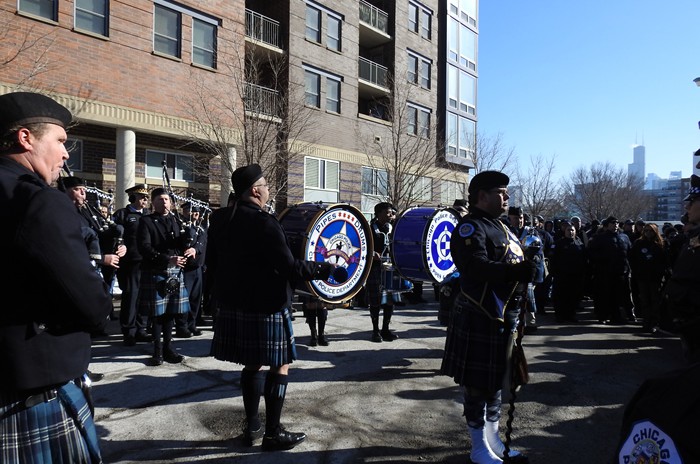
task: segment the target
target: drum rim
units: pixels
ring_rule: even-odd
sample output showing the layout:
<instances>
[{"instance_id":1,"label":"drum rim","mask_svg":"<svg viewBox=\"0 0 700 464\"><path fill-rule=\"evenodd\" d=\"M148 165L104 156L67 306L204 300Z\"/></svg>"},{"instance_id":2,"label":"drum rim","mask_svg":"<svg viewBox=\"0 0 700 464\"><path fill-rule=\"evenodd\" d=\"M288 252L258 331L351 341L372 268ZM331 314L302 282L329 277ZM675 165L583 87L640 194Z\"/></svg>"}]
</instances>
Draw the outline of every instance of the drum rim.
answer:
<instances>
[{"instance_id":1,"label":"drum rim","mask_svg":"<svg viewBox=\"0 0 700 464\"><path fill-rule=\"evenodd\" d=\"M322 212L326 212L338 207L348 207L355 211L350 211L357 217L365 231L368 252L366 258L367 264L356 285L339 299L335 299L322 294L312 285L312 281L303 282L305 289L315 297L324 302L334 304L341 304L349 301L357 295L365 285L368 278L372 264L372 258L374 247L374 243L370 225L365 216L359 209L352 205L347 203L327 203L319 201L320 202L300 202L287 206L280 214L278 220L281 225L283 219L291 210L300 206L316 206L318 210L306 226L302 245L302 249L306 250L308 245L308 241L319 216ZM282 226L286 236L287 230Z\"/></svg>"}]
</instances>

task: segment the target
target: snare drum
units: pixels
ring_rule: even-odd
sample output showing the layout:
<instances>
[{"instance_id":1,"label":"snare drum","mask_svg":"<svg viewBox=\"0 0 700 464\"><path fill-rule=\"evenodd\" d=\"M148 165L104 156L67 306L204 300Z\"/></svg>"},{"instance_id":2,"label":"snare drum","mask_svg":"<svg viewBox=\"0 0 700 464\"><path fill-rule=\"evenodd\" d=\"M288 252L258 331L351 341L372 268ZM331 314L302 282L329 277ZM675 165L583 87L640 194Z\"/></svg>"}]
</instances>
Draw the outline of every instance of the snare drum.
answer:
<instances>
[{"instance_id":1,"label":"snare drum","mask_svg":"<svg viewBox=\"0 0 700 464\"><path fill-rule=\"evenodd\" d=\"M390 304L400 302L402 293L410 292L413 288L413 284L398 273L390 263L384 262L381 269L382 275L382 284L383 282L381 302L383 304Z\"/></svg>"},{"instance_id":2,"label":"snare drum","mask_svg":"<svg viewBox=\"0 0 700 464\"><path fill-rule=\"evenodd\" d=\"M458 213L450 208L440 209L429 207L413 207L402 212L395 221L391 249L391 258L393 264L401 275L410 280L428 281L440 283L449 275L456 270L450 251L450 241L452 233L460 218Z\"/></svg>"},{"instance_id":3,"label":"snare drum","mask_svg":"<svg viewBox=\"0 0 700 464\"><path fill-rule=\"evenodd\" d=\"M355 208L346 204L327 204L319 203L299 203L284 210L278 219L285 231L292 253L296 258L311 261L323 261L335 264L342 268L333 273L338 280L332 276L325 280L316 280L304 283L308 292L325 302L332 303L340 303L350 300L363 286L369 274L373 247L373 240L370 226L363 214Z\"/></svg>"}]
</instances>

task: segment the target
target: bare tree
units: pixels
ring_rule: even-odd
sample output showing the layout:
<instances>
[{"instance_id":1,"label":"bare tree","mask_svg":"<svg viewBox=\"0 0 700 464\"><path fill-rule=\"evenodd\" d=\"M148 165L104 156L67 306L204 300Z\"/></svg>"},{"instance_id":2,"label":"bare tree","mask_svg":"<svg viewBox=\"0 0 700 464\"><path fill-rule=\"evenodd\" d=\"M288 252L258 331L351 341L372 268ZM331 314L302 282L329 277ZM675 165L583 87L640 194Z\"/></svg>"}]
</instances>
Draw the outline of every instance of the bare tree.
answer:
<instances>
[{"instance_id":1,"label":"bare tree","mask_svg":"<svg viewBox=\"0 0 700 464\"><path fill-rule=\"evenodd\" d=\"M516 183L520 185L520 189L523 208L533 216L540 215L547 217L552 217L559 213L561 209L560 197L561 195L559 186L552 177L555 171L555 156L547 159L542 155L530 156L530 163L526 171L523 173L519 171L516 175Z\"/></svg>"},{"instance_id":2,"label":"bare tree","mask_svg":"<svg viewBox=\"0 0 700 464\"><path fill-rule=\"evenodd\" d=\"M621 218L636 218L649 209L650 200L643 190L643 181L635 176L628 176L620 167L619 169L607 161L606 163L596 163L589 168L581 167L576 169L569 178L562 181L562 186L566 202L572 210L579 213L586 221L601 220L611 215Z\"/></svg>"},{"instance_id":3,"label":"bare tree","mask_svg":"<svg viewBox=\"0 0 700 464\"><path fill-rule=\"evenodd\" d=\"M51 61L47 56L55 41L55 30L53 29L47 33L37 34L33 27L27 27L24 23L10 19L4 19L0 24L0 41L3 45L0 55L0 76L3 69L10 69L11 64L14 71L19 70L20 79L14 83L17 87L30 89L34 80L39 76L52 70L56 67L57 63Z\"/></svg>"},{"instance_id":4,"label":"bare tree","mask_svg":"<svg viewBox=\"0 0 700 464\"><path fill-rule=\"evenodd\" d=\"M503 172L510 175L514 173L516 155L513 147L507 147L503 140L503 136L500 132L490 136L478 131L473 136L468 138L473 144L469 151L469 155L477 173L486 170L495 170Z\"/></svg>"},{"instance_id":5,"label":"bare tree","mask_svg":"<svg viewBox=\"0 0 700 464\"><path fill-rule=\"evenodd\" d=\"M388 124L376 124L373 130L373 137L368 137L358 129L357 138L368 158L368 164L373 168L387 174L379 176L375 179L380 195L400 210L415 205L433 203L433 183L449 178L450 171L439 165L437 155L444 144L438 140L437 121L434 114L423 112L415 106L410 105L417 87L403 79L396 79L388 76L389 87L395 90L385 102L379 102L390 120Z\"/></svg>"},{"instance_id":6,"label":"bare tree","mask_svg":"<svg viewBox=\"0 0 700 464\"><path fill-rule=\"evenodd\" d=\"M219 63L222 72L230 76L231 87L225 88L194 76L191 95L183 102L198 132L187 136L212 156L219 157L223 166L220 184L227 185L229 173L235 170L236 166L254 163L260 164L279 201L286 202L289 163L314 141L310 130L312 124L310 110L305 106L303 86L290 80L287 55L273 52L260 53L251 48L245 51L242 56L229 56ZM232 147L236 150L236 158L229 155ZM202 172L208 172L208 166L203 166Z\"/></svg>"}]
</instances>

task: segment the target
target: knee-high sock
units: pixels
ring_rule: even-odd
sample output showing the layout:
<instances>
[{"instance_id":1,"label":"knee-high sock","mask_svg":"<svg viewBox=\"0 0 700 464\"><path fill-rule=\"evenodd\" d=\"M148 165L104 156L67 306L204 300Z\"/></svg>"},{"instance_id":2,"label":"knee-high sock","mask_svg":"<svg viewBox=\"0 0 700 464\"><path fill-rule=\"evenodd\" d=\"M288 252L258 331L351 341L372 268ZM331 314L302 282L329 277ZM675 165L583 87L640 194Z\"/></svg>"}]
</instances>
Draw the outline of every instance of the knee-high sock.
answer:
<instances>
[{"instance_id":1,"label":"knee-high sock","mask_svg":"<svg viewBox=\"0 0 700 464\"><path fill-rule=\"evenodd\" d=\"M154 344L155 348L162 347L163 323L164 316L157 316L152 318L153 323L152 330Z\"/></svg>"},{"instance_id":2,"label":"knee-high sock","mask_svg":"<svg viewBox=\"0 0 700 464\"><path fill-rule=\"evenodd\" d=\"M162 316L163 338L164 349L169 349L171 344L172 338L172 333L174 322L175 315L170 314L165 314Z\"/></svg>"},{"instance_id":3,"label":"knee-high sock","mask_svg":"<svg viewBox=\"0 0 700 464\"><path fill-rule=\"evenodd\" d=\"M258 430L261 424L258 416L260 399L263 393L263 389L265 380L265 372L260 370L256 371L252 370L243 369L241 373L241 388L245 412L249 430Z\"/></svg>"},{"instance_id":4,"label":"knee-high sock","mask_svg":"<svg viewBox=\"0 0 700 464\"><path fill-rule=\"evenodd\" d=\"M286 393L288 381L288 375L276 374L268 372L265 382L264 390L266 409L266 434L272 435L276 432L280 424L282 410Z\"/></svg>"}]
</instances>

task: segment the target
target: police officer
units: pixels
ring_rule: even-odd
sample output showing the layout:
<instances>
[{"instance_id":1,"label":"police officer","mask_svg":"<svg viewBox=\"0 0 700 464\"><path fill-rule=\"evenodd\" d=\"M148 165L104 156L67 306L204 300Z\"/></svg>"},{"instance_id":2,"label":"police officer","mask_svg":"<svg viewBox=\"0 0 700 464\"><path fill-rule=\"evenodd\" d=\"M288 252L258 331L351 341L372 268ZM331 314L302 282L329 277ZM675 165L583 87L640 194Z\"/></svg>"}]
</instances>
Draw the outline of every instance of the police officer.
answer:
<instances>
[{"instance_id":1,"label":"police officer","mask_svg":"<svg viewBox=\"0 0 700 464\"><path fill-rule=\"evenodd\" d=\"M289 364L296 360L296 348L291 320L292 281L327 279L333 267L331 263L302 261L293 257L284 232L276 218L263 209L269 198L269 187L259 165L253 164L236 169L232 175L232 183L236 196L235 205L222 209L210 226L210 245L206 255L218 258L208 261L208 271L216 274L214 281L214 296L219 307L212 347L212 355L218 359L243 364L240 382L246 420L243 438L246 445L251 446L263 433L258 411L261 396L265 397L266 415L262 447L266 451L290 449L302 442L306 434L287 431L279 424L287 390ZM266 374L261 367L270 366Z\"/></svg>"},{"instance_id":2,"label":"police officer","mask_svg":"<svg viewBox=\"0 0 700 464\"><path fill-rule=\"evenodd\" d=\"M49 186L58 179L62 166L69 156L64 145L67 137L65 129L73 118L69 110L46 96L28 92L15 92L0 97L0 239L5 247L4 259L12 265L0 267L0 294L12 299L12 305L5 304L0 319L0 436L3 463L45 462L50 456L55 462L101 462L98 440L92 415L88 405L88 391L79 380L85 373L90 359L91 333L103 328L111 309L111 299L105 284L93 268L81 232L80 217L66 195Z\"/></svg>"},{"instance_id":3,"label":"police officer","mask_svg":"<svg viewBox=\"0 0 700 464\"><path fill-rule=\"evenodd\" d=\"M149 191L146 184L137 184L125 190L128 195L129 205L116 211L113 220L124 228L123 238L128 251L120 261L120 266L117 272L117 277L121 291L120 323L123 336L123 342L125 346L132 346L139 342L152 342L152 337L146 332L147 324L146 317L138 313L137 301L140 281L140 270L142 257L138 249L137 233L139 221L143 215L151 214L146 207L148 203Z\"/></svg>"},{"instance_id":4,"label":"police officer","mask_svg":"<svg viewBox=\"0 0 700 464\"><path fill-rule=\"evenodd\" d=\"M689 193L684 200L689 222L693 225L688 232L688 240L681 250L666 288L666 298L680 334L684 353L689 366L654 379L647 380L639 389L625 410L616 459L620 464L639 462L700 463L700 450L697 445L696 425L700 410L700 401L697 394L700 379L700 177L692 175Z\"/></svg>"},{"instance_id":5,"label":"police officer","mask_svg":"<svg viewBox=\"0 0 700 464\"><path fill-rule=\"evenodd\" d=\"M452 256L459 272L461 290L450 316L441 373L452 377L457 384L464 387L464 411L472 443L471 462L481 464L493 464L501 462L504 452L504 445L499 438L498 429L501 407L501 392L518 317L519 300L514 293L520 282L531 282L536 270L535 262L524 260L524 254L519 241L499 218L508 208L508 176L498 171L484 171L474 176L469 185L469 214L461 219L452 235L451 244ZM515 453L511 452L508 457L513 458Z\"/></svg>"}]
</instances>

